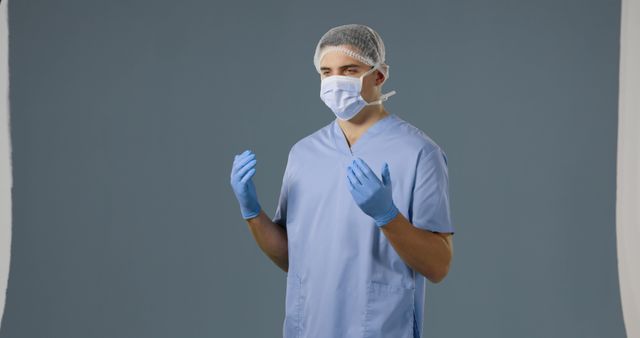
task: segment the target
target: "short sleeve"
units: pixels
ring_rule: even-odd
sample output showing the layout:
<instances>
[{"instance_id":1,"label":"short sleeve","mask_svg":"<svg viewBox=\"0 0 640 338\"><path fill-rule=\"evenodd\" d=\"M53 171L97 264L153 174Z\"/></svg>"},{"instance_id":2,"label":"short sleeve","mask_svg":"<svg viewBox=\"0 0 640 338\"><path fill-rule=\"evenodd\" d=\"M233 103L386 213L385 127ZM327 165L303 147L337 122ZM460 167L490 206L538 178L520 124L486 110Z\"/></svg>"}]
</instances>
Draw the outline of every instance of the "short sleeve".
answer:
<instances>
[{"instance_id":1,"label":"short sleeve","mask_svg":"<svg viewBox=\"0 0 640 338\"><path fill-rule=\"evenodd\" d=\"M287 216L288 189L289 185L289 177L293 148L293 146L289 153L285 170L283 175L281 188L274 216L271 220L275 223L278 224L284 228L286 228Z\"/></svg>"},{"instance_id":2,"label":"short sleeve","mask_svg":"<svg viewBox=\"0 0 640 338\"><path fill-rule=\"evenodd\" d=\"M437 147L428 151L423 148L420 152L417 160L412 202L411 201L412 215L412 224L416 227L434 232L447 233L454 233L455 231L451 220L449 204L449 192L447 158L445 153L441 148Z\"/></svg>"}]
</instances>

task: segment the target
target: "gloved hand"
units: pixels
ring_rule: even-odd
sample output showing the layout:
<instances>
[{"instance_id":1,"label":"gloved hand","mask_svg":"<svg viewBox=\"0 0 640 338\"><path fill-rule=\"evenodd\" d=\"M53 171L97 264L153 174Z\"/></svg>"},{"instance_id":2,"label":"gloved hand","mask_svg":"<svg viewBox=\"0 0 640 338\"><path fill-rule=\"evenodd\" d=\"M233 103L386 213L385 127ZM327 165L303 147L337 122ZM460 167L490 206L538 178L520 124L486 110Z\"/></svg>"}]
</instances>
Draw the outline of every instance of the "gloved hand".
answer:
<instances>
[{"instance_id":1,"label":"gloved hand","mask_svg":"<svg viewBox=\"0 0 640 338\"><path fill-rule=\"evenodd\" d=\"M392 199L392 191L389 171L387 162L384 164L382 170L382 181L380 181L376 175L362 159L358 158L347 167L347 176L349 183L349 189L355 201L362 210L365 213L373 218L377 226L380 227L386 224L396 217L399 212Z\"/></svg>"},{"instance_id":2,"label":"gloved hand","mask_svg":"<svg viewBox=\"0 0 640 338\"><path fill-rule=\"evenodd\" d=\"M257 162L255 158L255 154L249 150L245 150L242 154L235 156L230 177L230 182L237 199L240 205L241 213L244 219L249 219L255 217L260 213L261 207L258 201L256 190L252 178L256 171L255 166Z\"/></svg>"}]
</instances>

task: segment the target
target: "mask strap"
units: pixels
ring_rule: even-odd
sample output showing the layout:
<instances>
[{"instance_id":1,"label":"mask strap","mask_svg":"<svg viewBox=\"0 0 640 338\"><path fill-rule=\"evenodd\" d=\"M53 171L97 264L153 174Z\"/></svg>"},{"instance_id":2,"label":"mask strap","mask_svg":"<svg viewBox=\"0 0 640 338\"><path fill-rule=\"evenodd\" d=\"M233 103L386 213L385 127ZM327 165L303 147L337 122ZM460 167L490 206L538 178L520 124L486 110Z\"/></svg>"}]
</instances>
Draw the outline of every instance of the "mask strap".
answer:
<instances>
[{"instance_id":1,"label":"mask strap","mask_svg":"<svg viewBox=\"0 0 640 338\"><path fill-rule=\"evenodd\" d=\"M362 83L364 77L372 73L377 69L379 69L380 63L375 63L372 68L368 70L363 74L360 77L360 82Z\"/></svg>"},{"instance_id":2,"label":"mask strap","mask_svg":"<svg viewBox=\"0 0 640 338\"><path fill-rule=\"evenodd\" d=\"M380 104L385 101L391 96L397 93L393 90L380 96L378 100L367 103L366 102L366 106ZM375 70L380 68L381 63L378 62L373 65L373 67L360 77L361 82L363 78L363 77L367 75L371 72L375 71Z\"/></svg>"},{"instance_id":3,"label":"mask strap","mask_svg":"<svg viewBox=\"0 0 640 338\"><path fill-rule=\"evenodd\" d=\"M391 91L380 96L380 97L378 100L367 103L366 105L375 105L380 104L385 101L391 96L397 93L395 92L397 91L393 90Z\"/></svg>"}]
</instances>

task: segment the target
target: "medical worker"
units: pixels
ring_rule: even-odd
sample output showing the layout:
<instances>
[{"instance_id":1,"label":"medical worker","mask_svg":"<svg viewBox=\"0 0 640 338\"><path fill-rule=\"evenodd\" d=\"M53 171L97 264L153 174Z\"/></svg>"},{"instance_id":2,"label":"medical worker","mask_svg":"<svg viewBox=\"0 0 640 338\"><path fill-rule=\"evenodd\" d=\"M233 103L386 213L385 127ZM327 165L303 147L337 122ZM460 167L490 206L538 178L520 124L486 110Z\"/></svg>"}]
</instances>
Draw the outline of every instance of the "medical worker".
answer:
<instances>
[{"instance_id":1,"label":"medical worker","mask_svg":"<svg viewBox=\"0 0 640 338\"><path fill-rule=\"evenodd\" d=\"M247 222L258 245L272 261L287 273L283 334L285 338L303 337L314 338L363 337L416 338L422 335L426 279L437 284L447 275L452 258L452 236L454 232L449 207L447 158L443 149L423 132L394 113L385 110L383 102L396 91L382 94L382 86L389 77L389 67L385 62L385 49L381 37L367 25L351 24L333 28L324 34L316 46L314 64L320 76L320 98L336 117L332 122L295 143L289 152L275 215L271 220L261 208L252 178L256 172L257 156L249 149L235 156L231 173L231 185L239 203L242 216Z\"/></svg>"}]
</instances>

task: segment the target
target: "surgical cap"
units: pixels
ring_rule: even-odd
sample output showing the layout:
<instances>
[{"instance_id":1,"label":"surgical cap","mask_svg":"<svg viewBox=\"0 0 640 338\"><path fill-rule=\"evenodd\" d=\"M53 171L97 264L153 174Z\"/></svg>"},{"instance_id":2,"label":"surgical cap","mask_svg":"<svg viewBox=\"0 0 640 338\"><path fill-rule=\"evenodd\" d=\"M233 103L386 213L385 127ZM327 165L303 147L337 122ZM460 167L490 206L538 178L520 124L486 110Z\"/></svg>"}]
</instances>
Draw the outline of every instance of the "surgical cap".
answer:
<instances>
[{"instance_id":1,"label":"surgical cap","mask_svg":"<svg viewBox=\"0 0 640 338\"><path fill-rule=\"evenodd\" d=\"M365 25L357 24L348 24L332 28L322 36L316 47L314 58L314 64L316 69L320 74L320 63L325 54L332 51L339 51L368 65L373 66L377 63L381 64L380 70L385 76L385 83L389 76L389 66L385 64L385 49L384 44L379 34L369 27ZM348 45L352 48L347 48L342 45Z\"/></svg>"}]
</instances>

